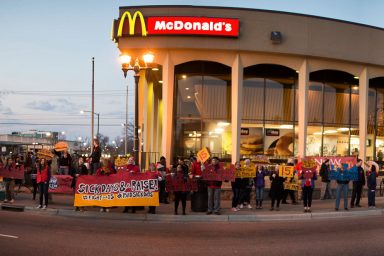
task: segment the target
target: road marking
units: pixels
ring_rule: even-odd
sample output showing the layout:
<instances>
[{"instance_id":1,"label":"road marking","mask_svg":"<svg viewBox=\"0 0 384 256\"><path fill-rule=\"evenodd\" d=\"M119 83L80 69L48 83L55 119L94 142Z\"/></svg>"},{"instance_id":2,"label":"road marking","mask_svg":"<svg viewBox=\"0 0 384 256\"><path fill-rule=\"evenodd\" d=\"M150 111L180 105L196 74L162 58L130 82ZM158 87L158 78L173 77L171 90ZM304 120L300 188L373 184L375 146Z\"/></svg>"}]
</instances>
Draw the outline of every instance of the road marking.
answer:
<instances>
[{"instance_id":1,"label":"road marking","mask_svg":"<svg viewBox=\"0 0 384 256\"><path fill-rule=\"evenodd\" d=\"M0 234L0 237L5 237L12 238L16 239L20 237L10 235Z\"/></svg>"}]
</instances>

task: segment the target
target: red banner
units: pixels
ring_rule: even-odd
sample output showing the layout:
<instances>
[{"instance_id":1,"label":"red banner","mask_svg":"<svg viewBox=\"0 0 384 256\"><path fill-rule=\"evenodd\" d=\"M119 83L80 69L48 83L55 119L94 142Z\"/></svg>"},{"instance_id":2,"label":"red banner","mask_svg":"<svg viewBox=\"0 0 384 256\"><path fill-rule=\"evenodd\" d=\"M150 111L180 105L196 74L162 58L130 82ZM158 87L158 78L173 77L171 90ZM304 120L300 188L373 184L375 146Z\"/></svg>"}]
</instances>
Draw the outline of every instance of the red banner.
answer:
<instances>
[{"instance_id":1,"label":"red banner","mask_svg":"<svg viewBox=\"0 0 384 256\"><path fill-rule=\"evenodd\" d=\"M219 168L216 172L212 164L205 164L205 169L202 174L202 179L208 181L235 181L235 167L232 165L226 168L224 167L224 163L219 163Z\"/></svg>"},{"instance_id":2,"label":"red banner","mask_svg":"<svg viewBox=\"0 0 384 256\"><path fill-rule=\"evenodd\" d=\"M120 173L108 176L90 176L86 175L77 177L74 206L99 206L103 207L122 206L159 206L158 193L158 180L156 174L150 173L124 173Z\"/></svg>"},{"instance_id":3,"label":"red banner","mask_svg":"<svg viewBox=\"0 0 384 256\"><path fill-rule=\"evenodd\" d=\"M349 169L350 168L355 165L356 165L357 161L357 158L355 157L340 157L332 156L329 156L325 157L305 157L310 160L312 159L315 161L316 165L321 166L321 165L325 159L329 159L330 165L333 166L337 166L340 164L348 164ZM331 169L333 169L332 167Z\"/></svg>"},{"instance_id":4,"label":"red banner","mask_svg":"<svg viewBox=\"0 0 384 256\"><path fill-rule=\"evenodd\" d=\"M0 177L6 178L19 179L24 179L24 167L25 166L21 165L17 167L16 166L10 169L4 169L2 166L0 169Z\"/></svg>"},{"instance_id":5,"label":"red banner","mask_svg":"<svg viewBox=\"0 0 384 256\"><path fill-rule=\"evenodd\" d=\"M58 193L69 194L73 194L74 192L73 188L71 188L72 181L73 177L69 175L54 175L52 176L51 176L49 184L49 193Z\"/></svg>"},{"instance_id":6,"label":"red banner","mask_svg":"<svg viewBox=\"0 0 384 256\"><path fill-rule=\"evenodd\" d=\"M196 179L192 179L188 177L187 179L184 179L183 174L178 174L180 175L170 175L166 176L166 189L168 192L177 191L185 191L183 192L190 191L197 191L198 189L197 185L197 181Z\"/></svg>"}]
</instances>

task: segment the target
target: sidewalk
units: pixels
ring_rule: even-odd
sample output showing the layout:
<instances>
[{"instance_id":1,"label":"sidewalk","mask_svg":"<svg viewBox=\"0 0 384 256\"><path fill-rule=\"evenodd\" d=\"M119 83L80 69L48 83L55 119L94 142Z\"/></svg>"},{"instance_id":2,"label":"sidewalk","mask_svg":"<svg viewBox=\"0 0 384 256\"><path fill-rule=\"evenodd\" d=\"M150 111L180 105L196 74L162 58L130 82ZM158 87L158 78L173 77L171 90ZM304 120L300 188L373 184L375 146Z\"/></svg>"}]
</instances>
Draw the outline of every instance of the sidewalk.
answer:
<instances>
[{"instance_id":1,"label":"sidewalk","mask_svg":"<svg viewBox=\"0 0 384 256\"><path fill-rule=\"evenodd\" d=\"M351 208L345 212L342 199L339 211L335 211L335 200L314 200L312 204L312 213L304 213L302 203L297 205L285 204L280 204L280 211L270 211L270 200L263 202L263 209L252 209L244 208L237 212L231 212L231 201L225 200L221 201L222 210L220 215L208 215L204 212L191 212L190 201L187 201L187 215L178 215L174 215L174 205L172 201L170 204L162 204L156 208L156 214L147 214L147 207L143 210L138 210L135 214L129 213L122 213L124 207L116 207L111 209L109 213L103 212L99 212L100 207L86 207L86 211L82 212L73 211L73 195L56 194L52 194L52 201L49 202L48 209L44 210L35 208L38 204L38 194L36 201L32 200L32 194L25 192L21 192L16 195L15 203L11 205L25 211L34 214L43 214L65 216L93 218L134 220L137 221L155 221L178 222L207 222L211 221L232 222L275 221L306 220L314 219L335 218L361 216L384 215L384 211L382 207L384 204L384 197L376 197L376 202L377 208L371 210L367 206L367 198L363 198L361 202L362 208ZM10 205L3 203L1 209L6 210ZM179 214L182 212L180 202L179 209Z\"/></svg>"}]
</instances>

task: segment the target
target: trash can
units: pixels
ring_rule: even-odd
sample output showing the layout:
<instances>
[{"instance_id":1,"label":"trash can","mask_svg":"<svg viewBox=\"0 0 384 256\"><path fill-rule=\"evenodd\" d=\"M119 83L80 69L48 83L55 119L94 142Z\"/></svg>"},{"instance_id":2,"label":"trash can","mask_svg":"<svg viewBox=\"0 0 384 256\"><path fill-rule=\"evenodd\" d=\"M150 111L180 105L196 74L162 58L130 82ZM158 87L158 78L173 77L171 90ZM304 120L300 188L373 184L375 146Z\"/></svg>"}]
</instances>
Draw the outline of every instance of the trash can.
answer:
<instances>
[{"instance_id":1,"label":"trash can","mask_svg":"<svg viewBox=\"0 0 384 256\"><path fill-rule=\"evenodd\" d=\"M193 193L191 196L191 210L194 212L206 212L208 208L208 196L207 183L200 179L197 182L198 187L198 191L193 192Z\"/></svg>"}]
</instances>

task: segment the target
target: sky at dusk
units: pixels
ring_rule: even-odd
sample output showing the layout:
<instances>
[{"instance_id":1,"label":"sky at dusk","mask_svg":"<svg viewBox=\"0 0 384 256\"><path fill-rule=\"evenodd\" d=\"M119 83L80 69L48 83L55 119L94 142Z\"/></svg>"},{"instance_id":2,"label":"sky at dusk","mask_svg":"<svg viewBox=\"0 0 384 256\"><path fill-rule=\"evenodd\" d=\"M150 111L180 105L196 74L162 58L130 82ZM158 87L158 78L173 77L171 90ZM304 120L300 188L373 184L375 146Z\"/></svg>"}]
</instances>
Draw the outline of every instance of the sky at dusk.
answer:
<instances>
[{"instance_id":1,"label":"sky at dusk","mask_svg":"<svg viewBox=\"0 0 384 256\"><path fill-rule=\"evenodd\" d=\"M22 0L0 0L0 134L8 134L14 131L25 131L33 129L47 131L65 132L67 139L90 137L91 131L89 114L80 115L80 109L91 110L91 81L92 57L95 57L95 112L100 113L100 133L109 136L111 141L124 133L121 124L125 122L125 94L127 85L129 92L128 117L133 120L133 92L134 84L133 79L124 79L118 57L120 52L110 38L112 20L118 18L118 6L158 5L190 5L240 7L283 11L327 17L355 22L384 28L384 1L376 0L324 0L320 1L308 0L220 1L167 1L69 0L64 1Z\"/></svg>"}]
</instances>

